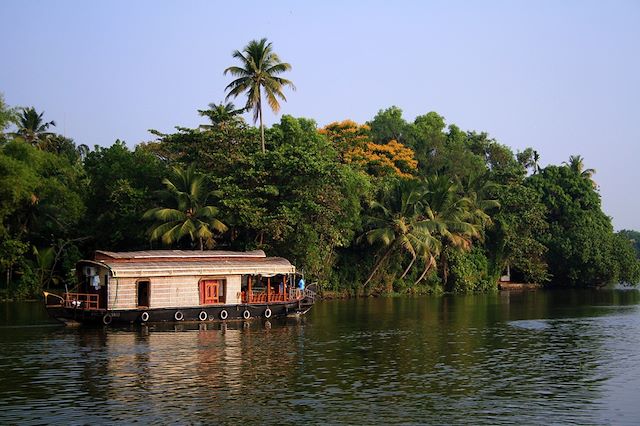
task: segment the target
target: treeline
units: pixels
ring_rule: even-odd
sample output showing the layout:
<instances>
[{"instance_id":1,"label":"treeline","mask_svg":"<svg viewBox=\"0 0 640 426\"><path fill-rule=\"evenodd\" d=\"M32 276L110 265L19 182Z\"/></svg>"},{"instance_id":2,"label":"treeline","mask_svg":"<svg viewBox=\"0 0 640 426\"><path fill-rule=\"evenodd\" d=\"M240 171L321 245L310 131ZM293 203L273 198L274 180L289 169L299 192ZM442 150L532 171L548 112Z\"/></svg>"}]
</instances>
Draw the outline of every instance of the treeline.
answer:
<instances>
[{"instance_id":1,"label":"treeline","mask_svg":"<svg viewBox=\"0 0 640 426\"><path fill-rule=\"evenodd\" d=\"M610 218L603 213L592 170L584 168L581 156L572 156L566 163L540 168L538 153L531 148L517 153L482 133L463 131L432 111L408 123L397 106L382 110L365 125L346 120L318 128L314 120L283 116L280 122L264 130L264 151L259 128L247 124L233 105L213 105L199 112L207 123L194 129L177 127L174 134L152 131L155 139L130 149L121 140L108 147L89 148L53 132L55 124L32 108L12 109L0 102L0 281L11 297L35 296L42 288L73 286L73 266L80 257L91 257L94 250L131 250L167 248L244 250L263 249L270 255L286 257L303 269L309 281L318 281L324 290L382 292L486 291L496 288L499 277L509 268L512 281L545 283L561 286L598 286L614 283L636 284L640 279L636 232L614 233Z\"/></svg>"}]
</instances>

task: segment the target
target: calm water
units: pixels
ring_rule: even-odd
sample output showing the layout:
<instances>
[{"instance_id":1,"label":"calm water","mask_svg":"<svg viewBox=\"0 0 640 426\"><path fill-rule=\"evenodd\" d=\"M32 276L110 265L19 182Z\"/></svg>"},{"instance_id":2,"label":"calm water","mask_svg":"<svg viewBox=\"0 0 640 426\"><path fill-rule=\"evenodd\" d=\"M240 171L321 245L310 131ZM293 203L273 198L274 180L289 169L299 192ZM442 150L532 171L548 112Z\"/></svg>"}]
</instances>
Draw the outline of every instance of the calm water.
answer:
<instances>
[{"instance_id":1,"label":"calm water","mask_svg":"<svg viewBox=\"0 0 640 426\"><path fill-rule=\"evenodd\" d=\"M208 329L184 325L177 328L128 330L67 328L49 325L39 304L0 304L0 424L57 423L90 424L125 423L254 423L369 424L373 423L560 424L640 424L640 293L633 291L538 292L470 296L394 298L321 302L302 320L255 322L248 327L210 325Z\"/></svg>"}]
</instances>

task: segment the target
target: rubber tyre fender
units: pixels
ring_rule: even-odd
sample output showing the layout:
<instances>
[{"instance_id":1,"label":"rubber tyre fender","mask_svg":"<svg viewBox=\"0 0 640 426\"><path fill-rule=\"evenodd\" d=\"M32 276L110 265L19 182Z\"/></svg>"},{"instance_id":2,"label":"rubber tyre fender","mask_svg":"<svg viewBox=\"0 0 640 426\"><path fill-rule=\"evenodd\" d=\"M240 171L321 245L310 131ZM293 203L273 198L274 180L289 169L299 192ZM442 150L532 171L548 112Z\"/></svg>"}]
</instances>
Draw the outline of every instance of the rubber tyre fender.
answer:
<instances>
[{"instance_id":1,"label":"rubber tyre fender","mask_svg":"<svg viewBox=\"0 0 640 426\"><path fill-rule=\"evenodd\" d=\"M113 319L111 314L108 313L103 316L102 321L104 325L110 325Z\"/></svg>"}]
</instances>

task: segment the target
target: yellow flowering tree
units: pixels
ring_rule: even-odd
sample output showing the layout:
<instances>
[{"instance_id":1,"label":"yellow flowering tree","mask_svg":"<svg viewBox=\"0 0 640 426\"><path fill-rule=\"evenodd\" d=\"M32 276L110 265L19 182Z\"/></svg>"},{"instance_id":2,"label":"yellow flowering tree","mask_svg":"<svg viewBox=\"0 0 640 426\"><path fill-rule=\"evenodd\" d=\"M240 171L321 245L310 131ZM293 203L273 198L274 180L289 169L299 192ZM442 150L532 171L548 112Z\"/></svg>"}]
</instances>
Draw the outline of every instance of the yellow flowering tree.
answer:
<instances>
[{"instance_id":1,"label":"yellow flowering tree","mask_svg":"<svg viewBox=\"0 0 640 426\"><path fill-rule=\"evenodd\" d=\"M342 161L348 164L358 164L368 173L373 176L379 177L391 175L407 178L413 177L413 173L417 168L414 151L395 140L391 140L383 144L374 143L371 138L369 125L360 125L350 119L344 121L331 123L318 131L329 139L340 153Z\"/></svg>"}]
</instances>

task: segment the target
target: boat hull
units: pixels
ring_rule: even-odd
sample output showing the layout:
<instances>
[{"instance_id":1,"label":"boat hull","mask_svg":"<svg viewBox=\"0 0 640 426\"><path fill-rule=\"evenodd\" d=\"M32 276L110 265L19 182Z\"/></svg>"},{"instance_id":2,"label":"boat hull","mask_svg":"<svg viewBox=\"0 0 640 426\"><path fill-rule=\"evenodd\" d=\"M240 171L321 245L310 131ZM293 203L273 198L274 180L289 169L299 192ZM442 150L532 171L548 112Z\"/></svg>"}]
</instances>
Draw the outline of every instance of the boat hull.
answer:
<instances>
[{"instance_id":1,"label":"boat hull","mask_svg":"<svg viewBox=\"0 0 640 426\"><path fill-rule=\"evenodd\" d=\"M108 310L97 309L91 310L69 307L48 305L46 308L50 316L64 323L81 323L105 325L128 325L136 323L203 322L243 321L258 318L274 318L305 314L312 306L314 302L304 299L294 301L259 304L217 305L174 308L161 308L121 310Z\"/></svg>"}]
</instances>

